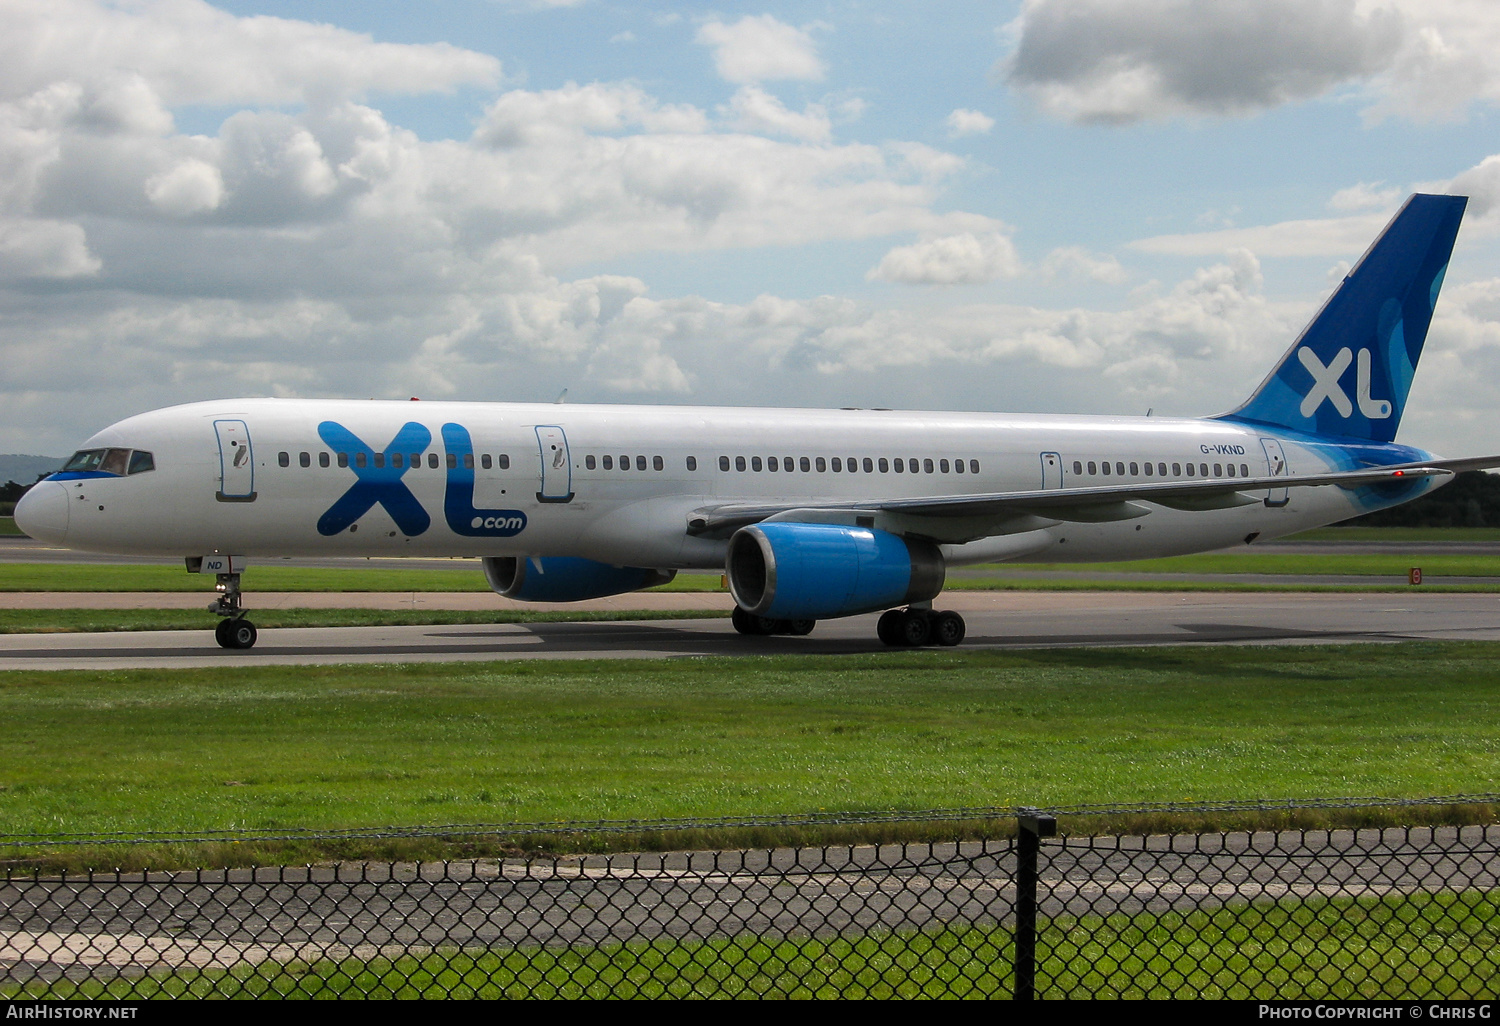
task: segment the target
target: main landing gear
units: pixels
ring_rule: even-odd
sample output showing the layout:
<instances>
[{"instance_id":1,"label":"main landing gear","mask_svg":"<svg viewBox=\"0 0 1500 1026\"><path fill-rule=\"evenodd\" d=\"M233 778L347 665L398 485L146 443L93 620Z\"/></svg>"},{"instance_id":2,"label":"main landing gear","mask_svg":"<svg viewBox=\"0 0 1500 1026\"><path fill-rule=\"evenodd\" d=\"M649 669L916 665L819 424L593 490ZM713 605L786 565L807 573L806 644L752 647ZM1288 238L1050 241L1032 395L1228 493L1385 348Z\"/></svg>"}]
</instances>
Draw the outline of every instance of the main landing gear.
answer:
<instances>
[{"instance_id":1,"label":"main landing gear","mask_svg":"<svg viewBox=\"0 0 1500 1026\"><path fill-rule=\"evenodd\" d=\"M225 649L249 649L255 645L258 635L256 627L244 617L240 604L241 593L239 572L216 574L218 599L207 607L209 611L223 618L215 629L215 637L218 644Z\"/></svg>"},{"instance_id":2,"label":"main landing gear","mask_svg":"<svg viewBox=\"0 0 1500 1026\"><path fill-rule=\"evenodd\" d=\"M908 608L887 610L880 618L877 625L877 633L881 641L892 647L918 647L930 645L949 647L960 645L966 635L966 626L962 615L952 611L935 612L929 609ZM816 624L815 620L782 620L755 615L736 605L731 617L732 625L740 634L754 636L785 635L805 635L811 633Z\"/></svg>"},{"instance_id":3,"label":"main landing gear","mask_svg":"<svg viewBox=\"0 0 1500 1026\"><path fill-rule=\"evenodd\" d=\"M749 613L737 605L731 615L731 621L736 631L742 634L755 636L784 635L802 636L811 633L816 624L816 620L809 619L789 620L774 619Z\"/></svg>"},{"instance_id":4,"label":"main landing gear","mask_svg":"<svg viewBox=\"0 0 1500 1026\"><path fill-rule=\"evenodd\" d=\"M883 613L877 624L877 634L881 641L892 647L918 647L928 645L950 647L959 645L966 637L966 625L961 615L952 611L935 612L929 609L910 608L905 610L893 609Z\"/></svg>"}]
</instances>

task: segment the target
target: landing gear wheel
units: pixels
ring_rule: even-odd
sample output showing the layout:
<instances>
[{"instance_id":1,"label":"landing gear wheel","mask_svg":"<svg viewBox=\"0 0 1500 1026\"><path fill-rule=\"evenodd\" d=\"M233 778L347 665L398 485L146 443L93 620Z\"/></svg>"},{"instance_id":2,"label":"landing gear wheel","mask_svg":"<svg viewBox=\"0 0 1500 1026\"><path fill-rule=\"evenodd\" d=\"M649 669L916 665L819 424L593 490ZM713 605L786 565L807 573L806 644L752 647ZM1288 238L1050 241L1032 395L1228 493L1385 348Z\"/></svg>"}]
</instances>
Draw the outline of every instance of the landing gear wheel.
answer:
<instances>
[{"instance_id":1,"label":"landing gear wheel","mask_svg":"<svg viewBox=\"0 0 1500 1026\"><path fill-rule=\"evenodd\" d=\"M961 615L952 611L943 611L933 616L931 641L939 646L950 647L959 645L966 637L966 624Z\"/></svg>"},{"instance_id":2,"label":"landing gear wheel","mask_svg":"<svg viewBox=\"0 0 1500 1026\"><path fill-rule=\"evenodd\" d=\"M736 606L731 615L731 621L736 631L744 635L757 636L767 636L778 632L778 626L784 622L750 613L740 607Z\"/></svg>"},{"instance_id":3,"label":"landing gear wheel","mask_svg":"<svg viewBox=\"0 0 1500 1026\"><path fill-rule=\"evenodd\" d=\"M222 620L215 629L216 640L220 646L227 649L244 650L254 646L258 637L257 629L249 620L240 618Z\"/></svg>"},{"instance_id":4,"label":"landing gear wheel","mask_svg":"<svg viewBox=\"0 0 1500 1026\"><path fill-rule=\"evenodd\" d=\"M931 634L931 622L928 611L910 609L902 613L899 628L899 643L908 646L917 647L927 644Z\"/></svg>"},{"instance_id":5,"label":"landing gear wheel","mask_svg":"<svg viewBox=\"0 0 1500 1026\"><path fill-rule=\"evenodd\" d=\"M877 623L877 635L880 641L889 646L897 646L901 644L899 633L903 612L898 609L891 609L882 614Z\"/></svg>"},{"instance_id":6,"label":"landing gear wheel","mask_svg":"<svg viewBox=\"0 0 1500 1026\"><path fill-rule=\"evenodd\" d=\"M794 620L786 621L786 633L795 636L804 636L810 634L813 630L816 624L816 620L810 619L798 619Z\"/></svg>"}]
</instances>

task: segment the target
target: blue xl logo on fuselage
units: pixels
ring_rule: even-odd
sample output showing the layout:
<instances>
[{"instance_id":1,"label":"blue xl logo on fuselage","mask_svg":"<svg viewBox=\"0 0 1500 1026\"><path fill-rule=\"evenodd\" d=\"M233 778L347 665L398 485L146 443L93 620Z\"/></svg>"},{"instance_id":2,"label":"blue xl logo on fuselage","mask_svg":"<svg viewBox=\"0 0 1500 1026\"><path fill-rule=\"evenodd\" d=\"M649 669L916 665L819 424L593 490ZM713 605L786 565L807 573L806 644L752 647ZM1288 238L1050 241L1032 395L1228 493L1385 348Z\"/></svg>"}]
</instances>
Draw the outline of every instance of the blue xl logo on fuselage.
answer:
<instances>
[{"instance_id":1,"label":"blue xl logo on fuselage","mask_svg":"<svg viewBox=\"0 0 1500 1026\"><path fill-rule=\"evenodd\" d=\"M318 519L317 530L328 537L348 529L377 504L383 506L401 532L411 538L427 532L432 518L401 479L433 440L429 429L415 422L407 422L380 454L343 426L330 420L319 424L318 434L331 449L349 456L348 466L358 480ZM475 478L472 443L468 432L460 424L448 423L441 429L448 457L443 516L452 532L467 537L511 537L521 532L527 524L525 512L511 509L476 509L473 504Z\"/></svg>"}]
</instances>

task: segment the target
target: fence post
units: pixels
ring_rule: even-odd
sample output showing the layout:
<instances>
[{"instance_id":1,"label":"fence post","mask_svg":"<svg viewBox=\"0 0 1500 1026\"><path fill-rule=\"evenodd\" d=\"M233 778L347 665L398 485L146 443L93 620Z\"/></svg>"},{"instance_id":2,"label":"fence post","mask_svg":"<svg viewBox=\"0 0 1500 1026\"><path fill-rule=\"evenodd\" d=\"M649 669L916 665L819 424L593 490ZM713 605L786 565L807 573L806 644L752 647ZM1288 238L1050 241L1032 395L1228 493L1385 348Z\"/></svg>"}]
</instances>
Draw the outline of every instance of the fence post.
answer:
<instances>
[{"instance_id":1,"label":"fence post","mask_svg":"<svg viewBox=\"0 0 1500 1026\"><path fill-rule=\"evenodd\" d=\"M1018 832L1016 883L1016 915L1014 999L1028 1001L1035 998L1036 947L1040 838L1056 836L1057 829L1056 818L1033 808L1017 809Z\"/></svg>"}]
</instances>

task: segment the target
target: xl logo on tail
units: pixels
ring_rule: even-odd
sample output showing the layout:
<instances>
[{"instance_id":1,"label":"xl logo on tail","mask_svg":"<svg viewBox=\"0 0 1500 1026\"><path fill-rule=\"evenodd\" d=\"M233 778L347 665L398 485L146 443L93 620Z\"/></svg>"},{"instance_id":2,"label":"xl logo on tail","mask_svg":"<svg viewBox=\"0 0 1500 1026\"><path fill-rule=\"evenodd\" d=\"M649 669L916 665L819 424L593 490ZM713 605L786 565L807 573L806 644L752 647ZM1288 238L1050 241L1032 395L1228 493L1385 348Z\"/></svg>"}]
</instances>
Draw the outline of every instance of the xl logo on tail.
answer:
<instances>
[{"instance_id":1,"label":"xl logo on tail","mask_svg":"<svg viewBox=\"0 0 1500 1026\"><path fill-rule=\"evenodd\" d=\"M1300 405L1300 413L1305 418L1311 418L1325 400L1332 404L1341 417L1349 418L1355 408L1340 383L1341 377L1356 358L1348 347L1341 348L1326 367L1312 349L1304 346L1297 350L1298 359L1313 377L1313 384ZM1389 401L1373 399L1370 394L1372 357L1369 349L1361 348L1358 353L1356 372L1356 398L1360 413L1369 420L1383 420L1392 416L1393 408Z\"/></svg>"}]
</instances>

